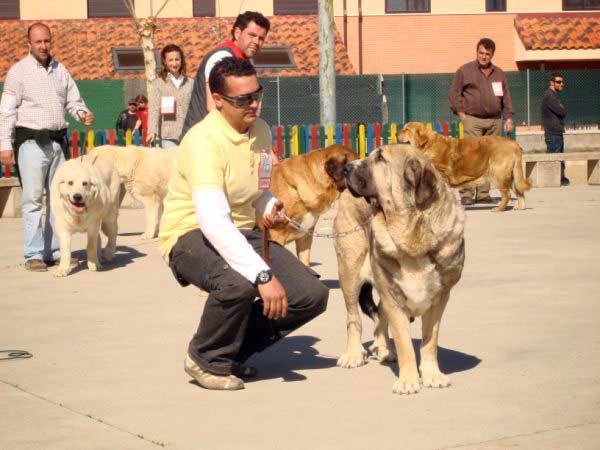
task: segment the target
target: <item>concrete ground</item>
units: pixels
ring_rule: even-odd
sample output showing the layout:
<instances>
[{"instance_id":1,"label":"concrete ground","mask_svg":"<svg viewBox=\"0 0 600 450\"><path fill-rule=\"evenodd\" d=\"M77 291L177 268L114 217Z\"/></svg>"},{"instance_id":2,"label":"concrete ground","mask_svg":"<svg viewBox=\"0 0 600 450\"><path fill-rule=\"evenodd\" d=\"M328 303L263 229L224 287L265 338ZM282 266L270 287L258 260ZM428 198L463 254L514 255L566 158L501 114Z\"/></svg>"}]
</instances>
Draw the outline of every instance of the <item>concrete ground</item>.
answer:
<instances>
[{"instance_id":1,"label":"concrete ground","mask_svg":"<svg viewBox=\"0 0 600 450\"><path fill-rule=\"evenodd\" d=\"M29 359L0 360L0 449L236 449L487 449L598 449L600 433L600 186L535 189L527 195L528 210L492 214L485 207L469 209L466 233L467 255L463 278L454 290L442 324L440 356L442 370L449 373L454 385L447 389L426 389L410 397L391 394L397 366L370 361L366 366L349 370L336 367L336 359L345 347L345 308L337 279L337 266L331 240L317 239L313 248L315 267L331 290L328 311L281 342L250 360L261 372L242 392L213 392L197 387L182 370L187 344L196 327L204 301L195 288L180 288L159 256L156 241L142 241L143 211L121 210L117 259L102 272L92 273L83 268L65 279L55 279L51 273L28 273L21 267L22 223L20 219L0 219L1 271L0 350L26 350L34 355ZM73 242L74 256L85 259L82 235ZM372 325L366 319L363 340L367 346L372 338ZM420 337L419 319L412 325L415 343ZM331 226L331 216L318 227Z\"/></svg>"}]
</instances>

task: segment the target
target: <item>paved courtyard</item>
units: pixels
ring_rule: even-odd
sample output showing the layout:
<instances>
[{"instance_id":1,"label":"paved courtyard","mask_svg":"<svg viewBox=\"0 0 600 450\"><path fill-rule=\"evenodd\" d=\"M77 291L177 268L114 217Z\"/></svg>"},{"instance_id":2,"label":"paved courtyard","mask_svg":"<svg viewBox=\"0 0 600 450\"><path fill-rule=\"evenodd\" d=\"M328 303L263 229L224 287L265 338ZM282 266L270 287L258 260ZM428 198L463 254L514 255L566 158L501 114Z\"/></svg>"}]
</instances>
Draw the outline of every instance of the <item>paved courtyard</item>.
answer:
<instances>
[{"instance_id":1,"label":"paved courtyard","mask_svg":"<svg viewBox=\"0 0 600 450\"><path fill-rule=\"evenodd\" d=\"M0 303L0 350L26 350L34 355L29 359L0 360L0 450L45 449L259 449L263 450L462 449L598 449L600 440L600 186L536 189L527 194L528 210L493 214L485 207L468 209L466 234L467 256L462 279L453 291L440 332L441 369L449 373L454 385L445 390L426 389L411 397L391 394L397 366L370 361L366 366L349 371L334 364L345 347L345 307L337 279L337 266L331 240L317 239L313 247L314 267L331 290L327 312L252 360L261 373L238 392L210 392L189 381L182 364L188 340L194 332L204 301L195 288L180 288L158 254L156 241L142 241L143 210L121 210L117 259L102 272L93 273L83 269L64 279L55 279L51 273L29 273L22 268L22 222L18 219L0 219ZM85 260L83 235L73 241L74 256ZM372 338L372 326L366 318L363 341L367 346ZM418 344L420 320L413 323L413 337ZM318 227L330 226L332 213Z\"/></svg>"}]
</instances>

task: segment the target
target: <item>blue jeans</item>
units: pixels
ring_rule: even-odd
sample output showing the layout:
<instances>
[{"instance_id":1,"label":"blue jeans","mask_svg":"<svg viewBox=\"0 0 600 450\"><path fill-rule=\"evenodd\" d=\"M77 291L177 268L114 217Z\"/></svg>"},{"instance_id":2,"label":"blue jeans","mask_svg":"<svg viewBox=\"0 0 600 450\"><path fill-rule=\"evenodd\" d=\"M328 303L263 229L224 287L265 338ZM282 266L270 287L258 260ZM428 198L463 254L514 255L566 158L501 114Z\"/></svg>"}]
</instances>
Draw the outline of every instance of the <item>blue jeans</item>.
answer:
<instances>
[{"instance_id":1,"label":"blue jeans","mask_svg":"<svg viewBox=\"0 0 600 450\"><path fill-rule=\"evenodd\" d=\"M547 148L547 153L564 153L564 139L562 133L561 135L545 134L545 141ZM565 162L561 160L561 181L565 179Z\"/></svg>"},{"instance_id":2,"label":"blue jeans","mask_svg":"<svg viewBox=\"0 0 600 450\"><path fill-rule=\"evenodd\" d=\"M167 139L161 139L161 148L172 148L177 146L178 145L175 141Z\"/></svg>"},{"instance_id":3,"label":"blue jeans","mask_svg":"<svg viewBox=\"0 0 600 450\"><path fill-rule=\"evenodd\" d=\"M24 254L25 260L35 259L54 260L60 258L59 243L54 230L54 219L50 211L50 185L56 171L64 161L64 154L59 143L51 141L39 143L34 140L27 140L20 146L18 154L18 162L22 185L22 211L24 226ZM44 223L42 225L42 205L44 189L46 190L46 213Z\"/></svg>"}]
</instances>

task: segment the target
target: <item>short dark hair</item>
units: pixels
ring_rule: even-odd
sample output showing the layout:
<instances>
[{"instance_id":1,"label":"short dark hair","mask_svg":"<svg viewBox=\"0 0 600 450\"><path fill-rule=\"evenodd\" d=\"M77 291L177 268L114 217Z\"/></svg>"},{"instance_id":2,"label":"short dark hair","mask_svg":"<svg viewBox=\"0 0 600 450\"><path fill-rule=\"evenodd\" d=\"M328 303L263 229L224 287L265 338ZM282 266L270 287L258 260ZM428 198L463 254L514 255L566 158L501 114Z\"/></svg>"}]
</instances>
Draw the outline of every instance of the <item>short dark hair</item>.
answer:
<instances>
[{"instance_id":1,"label":"short dark hair","mask_svg":"<svg viewBox=\"0 0 600 450\"><path fill-rule=\"evenodd\" d=\"M141 94L137 96L136 95L135 99L137 103L143 103L141 102L148 104L148 99L145 95Z\"/></svg>"},{"instance_id":2,"label":"short dark hair","mask_svg":"<svg viewBox=\"0 0 600 450\"><path fill-rule=\"evenodd\" d=\"M41 22L35 22L28 27L27 33L28 41L32 40L31 39L30 34L31 36L31 32L34 28L41 27L46 29L51 36L51 31L48 25L45 24Z\"/></svg>"},{"instance_id":3,"label":"short dark hair","mask_svg":"<svg viewBox=\"0 0 600 450\"><path fill-rule=\"evenodd\" d=\"M486 50L490 50L493 55L495 52L496 46L494 41L488 38L483 38L478 41L476 48L477 51L479 47L479 46L483 46Z\"/></svg>"},{"instance_id":4,"label":"short dark hair","mask_svg":"<svg viewBox=\"0 0 600 450\"><path fill-rule=\"evenodd\" d=\"M166 54L168 53L178 51L181 59L181 65L180 74L184 76L186 75L186 63L184 54L181 48L174 44L169 44L164 47L161 52L161 57L162 67L158 75L165 81L167 80L168 70L166 66Z\"/></svg>"},{"instance_id":5,"label":"short dark hair","mask_svg":"<svg viewBox=\"0 0 600 450\"><path fill-rule=\"evenodd\" d=\"M246 60L241 60L234 57L228 57L219 61L212 69L209 75L209 86L211 93L225 94L226 77L239 77L256 75L256 70L250 62Z\"/></svg>"},{"instance_id":6,"label":"short dark hair","mask_svg":"<svg viewBox=\"0 0 600 450\"><path fill-rule=\"evenodd\" d=\"M231 30L232 39L235 39L234 32L235 28L239 28L242 32L246 28L247 28L250 22L254 22L257 25L265 29L268 33L270 29L270 21L263 15L259 12L253 11L247 11L243 13L238 15L235 21Z\"/></svg>"},{"instance_id":7,"label":"short dark hair","mask_svg":"<svg viewBox=\"0 0 600 450\"><path fill-rule=\"evenodd\" d=\"M550 81L554 81L556 78L560 78L564 79L564 77L561 73L555 72L553 73L552 73L550 77Z\"/></svg>"}]
</instances>

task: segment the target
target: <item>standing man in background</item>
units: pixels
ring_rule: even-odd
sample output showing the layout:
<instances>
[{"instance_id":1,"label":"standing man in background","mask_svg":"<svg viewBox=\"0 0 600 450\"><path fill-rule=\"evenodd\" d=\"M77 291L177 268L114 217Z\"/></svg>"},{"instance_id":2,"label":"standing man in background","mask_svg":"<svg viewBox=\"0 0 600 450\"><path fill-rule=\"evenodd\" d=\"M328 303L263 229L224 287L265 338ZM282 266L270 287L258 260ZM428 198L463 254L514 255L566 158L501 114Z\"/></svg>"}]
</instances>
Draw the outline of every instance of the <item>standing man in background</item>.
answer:
<instances>
[{"instance_id":1,"label":"standing man in background","mask_svg":"<svg viewBox=\"0 0 600 450\"><path fill-rule=\"evenodd\" d=\"M64 117L66 112L88 127L94 123L94 116L85 105L74 81L65 67L51 57L52 38L49 26L37 21L28 28L28 45L30 54L9 69L0 102L0 162L10 167L17 163L22 185L22 212L24 223L24 246L25 268L30 271L41 272L47 270L47 265L57 263L60 256L58 240L53 230L54 224L50 209L49 189L55 172L65 159L67 124ZM42 198L44 189L47 190L45 224L42 227Z\"/></svg>"},{"instance_id":2,"label":"standing man in background","mask_svg":"<svg viewBox=\"0 0 600 450\"><path fill-rule=\"evenodd\" d=\"M210 72L216 63L226 57L233 57L243 60L248 60L258 53L263 46L270 28L270 21L259 12L247 11L242 14L238 15L231 31L232 40L223 41L205 55L202 59L195 78L191 101L180 137L180 141L189 129L205 117L215 106L212 99L208 82Z\"/></svg>"},{"instance_id":3,"label":"standing man in background","mask_svg":"<svg viewBox=\"0 0 600 450\"><path fill-rule=\"evenodd\" d=\"M502 116L505 120L504 130L507 134L513 131L512 114L513 116L512 102L505 74L500 68L491 63L495 52L495 43L490 39L482 37L476 45L476 60L465 64L458 69L452 81L449 96L450 109L460 118L464 126L464 137L494 135L500 136L502 132ZM489 193L491 183L487 180L476 188L476 203L495 203ZM461 201L462 205L473 205L473 188L460 189Z\"/></svg>"},{"instance_id":4,"label":"standing man in background","mask_svg":"<svg viewBox=\"0 0 600 450\"><path fill-rule=\"evenodd\" d=\"M546 91L542 100L541 106L542 124L545 135L545 140L547 147L547 153L564 153L564 119L566 115L566 109L558 97L558 93L564 89L564 77L559 73L553 73L550 78L550 86ZM571 183L565 175L565 162L561 160L561 186L567 186Z\"/></svg>"}]
</instances>

